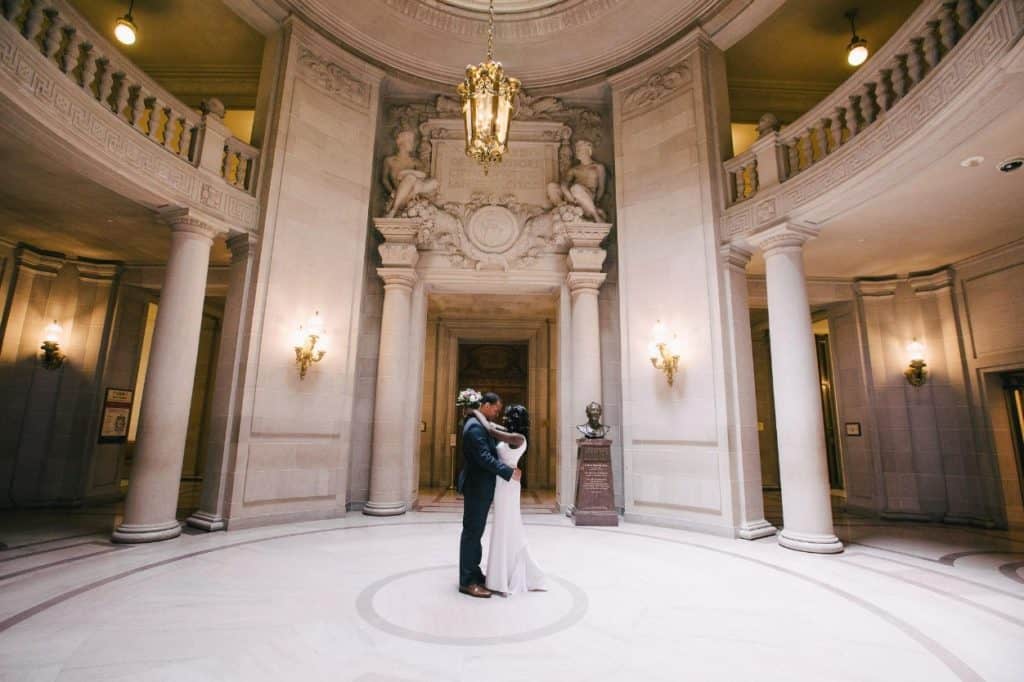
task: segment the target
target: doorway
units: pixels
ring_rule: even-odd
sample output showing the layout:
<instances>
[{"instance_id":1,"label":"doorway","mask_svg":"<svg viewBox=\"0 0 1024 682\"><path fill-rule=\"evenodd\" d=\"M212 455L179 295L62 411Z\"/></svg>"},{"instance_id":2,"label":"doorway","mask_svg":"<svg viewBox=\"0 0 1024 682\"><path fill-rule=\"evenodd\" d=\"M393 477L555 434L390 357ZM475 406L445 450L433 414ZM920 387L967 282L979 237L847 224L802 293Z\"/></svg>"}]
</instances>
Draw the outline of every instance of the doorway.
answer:
<instances>
[{"instance_id":1,"label":"doorway","mask_svg":"<svg viewBox=\"0 0 1024 682\"><path fill-rule=\"evenodd\" d=\"M462 507L453 485L462 465L460 415L454 404L458 391L466 387L499 393L505 405L517 403L526 406L531 418L530 446L519 465L524 472L522 506L524 510L549 512L557 509L556 497L559 466L559 447L557 437L557 299L548 295L492 296L483 305L479 297L457 294L441 294L429 296L424 364L423 405L421 416L417 508L424 511L452 511Z\"/></svg>"}]
</instances>

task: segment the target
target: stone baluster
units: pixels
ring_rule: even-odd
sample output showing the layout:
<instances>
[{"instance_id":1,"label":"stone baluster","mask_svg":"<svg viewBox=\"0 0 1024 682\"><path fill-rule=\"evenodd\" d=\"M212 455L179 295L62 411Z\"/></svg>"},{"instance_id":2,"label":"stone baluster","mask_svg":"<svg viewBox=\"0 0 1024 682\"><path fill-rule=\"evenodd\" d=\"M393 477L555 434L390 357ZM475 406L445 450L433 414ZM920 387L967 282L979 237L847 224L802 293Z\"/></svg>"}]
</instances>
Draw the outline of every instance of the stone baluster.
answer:
<instances>
[{"instance_id":1,"label":"stone baluster","mask_svg":"<svg viewBox=\"0 0 1024 682\"><path fill-rule=\"evenodd\" d=\"M938 34L939 21L933 21L927 23L923 44L923 52L927 68L925 70L926 73L935 68L938 64L942 56L942 46Z\"/></svg>"},{"instance_id":2,"label":"stone baluster","mask_svg":"<svg viewBox=\"0 0 1024 682\"><path fill-rule=\"evenodd\" d=\"M743 200L746 198L744 194L744 184L745 186L743 175L744 175L743 168L739 167L734 174L733 172L734 196L734 202L738 202Z\"/></svg>"},{"instance_id":3,"label":"stone baluster","mask_svg":"<svg viewBox=\"0 0 1024 682\"><path fill-rule=\"evenodd\" d=\"M846 121L846 126L850 133L851 138L857 135L860 131L861 127L860 114L860 104L861 96L857 95L850 95L849 100L850 105L847 110Z\"/></svg>"},{"instance_id":4,"label":"stone baluster","mask_svg":"<svg viewBox=\"0 0 1024 682\"><path fill-rule=\"evenodd\" d=\"M895 56L896 64L891 75L891 84L893 93L897 101L903 98L907 93L911 86L908 75L908 54L899 54Z\"/></svg>"},{"instance_id":5,"label":"stone baluster","mask_svg":"<svg viewBox=\"0 0 1024 682\"><path fill-rule=\"evenodd\" d=\"M97 60L98 67L100 68L97 89L97 98L106 108L111 108L109 100L113 87L113 70L108 58L104 57Z\"/></svg>"},{"instance_id":6,"label":"stone baluster","mask_svg":"<svg viewBox=\"0 0 1024 682\"><path fill-rule=\"evenodd\" d=\"M750 241L763 250L765 261L773 383L777 429L784 527L779 536L779 543L786 548L815 553L838 553L844 548L834 533L817 363L803 260L803 244L818 233L814 229L782 222L750 237Z\"/></svg>"},{"instance_id":7,"label":"stone baluster","mask_svg":"<svg viewBox=\"0 0 1024 682\"><path fill-rule=\"evenodd\" d=\"M832 151L829 146L829 132L831 125L830 119L826 118L821 118L818 125L814 130L819 152L819 159L826 157Z\"/></svg>"},{"instance_id":8,"label":"stone baluster","mask_svg":"<svg viewBox=\"0 0 1024 682\"><path fill-rule=\"evenodd\" d=\"M89 43L83 43L81 46L81 54L80 58L81 64L81 72L80 85L89 92L93 92L93 83L95 79L97 68L97 63L94 54L94 47Z\"/></svg>"},{"instance_id":9,"label":"stone baluster","mask_svg":"<svg viewBox=\"0 0 1024 682\"><path fill-rule=\"evenodd\" d=\"M961 35L967 32L974 24L978 16L975 9L974 0L959 0L956 4L956 12L961 30Z\"/></svg>"},{"instance_id":10,"label":"stone baluster","mask_svg":"<svg viewBox=\"0 0 1024 682\"><path fill-rule=\"evenodd\" d=\"M949 52L958 43L960 36L960 31L957 22L955 1L942 4L942 11L939 28L943 53Z\"/></svg>"},{"instance_id":11,"label":"stone baluster","mask_svg":"<svg viewBox=\"0 0 1024 682\"><path fill-rule=\"evenodd\" d=\"M843 137L843 132L845 124L846 112L846 108L842 107L836 107L832 116L830 128L831 148L834 150L842 146L844 142Z\"/></svg>"},{"instance_id":12,"label":"stone baluster","mask_svg":"<svg viewBox=\"0 0 1024 682\"><path fill-rule=\"evenodd\" d=\"M163 107L162 110L166 118L166 125L164 131L162 143L163 147L169 151L173 151L173 142L175 138L175 125L176 119L173 110L169 107Z\"/></svg>"},{"instance_id":13,"label":"stone baluster","mask_svg":"<svg viewBox=\"0 0 1024 682\"><path fill-rule=\"evenodd\" d=\"M180 118L181 132L179 141L178 156L189 162L192 138L194 129L186 118Z\"/></svg>"},{"instance_id":14,"label":"stone baluster","mask_svg":"<svg viewBox=\"0 0 1024 682\"><path fill-rule=\"evenodd\" d=\"M813 163L812 134L812 130L806 130L799 139L798 143L799 145L798 154L800 165L800 169L803 170L810 167Z\"/></svg>"},{"instance_id":15,"label":"stone baluster","mask_svg":"<svg viewBox=\"0 0 1024 682\"><path fill-rule=\"evenodd\" d=\"M18 16L22 8L22 0L3 0L3 13L6 20L13 21Z\"/></svg>"},{"instance_id":16,"label":"stone baluster","mask_svg":"<svg viewBox=\"0 0 1024 682\"><path fill-rule=\"evenodd\" d=\"M878 114L877 93L877 84L873 82L868 82L863 84L863 95L860 100L860 109L861 117L864 123L864 127L871 125L876 119Z\"/></svg>"},{"instance_id":17,"label":"stone baluster","mask_svg":"<svg viewBox=\"0 0 1024 682\"><path fill-rule=\"evenodd\" d=\"M909 78L908 89L922 80L926 71L926 64L924 54L924 38L913 38L911 41L911 49L907 57L907 74Z\"/></svg>"},{"instance_id":18,"label":"stone baluster","mask_svg":"<svg viewBox=\"0 0 1024 682\"><path fill-rule=\"evenodd\" d=\"M798 148L798 140L794 138L790 143L786 145L787 173L787 178L797 175L800 171L799 155Z\"/></svg>"},{"instance_id":19,"label":"stone baluster","mask_svg":"<svg viewBox=\"0 0 1024 682\"><path fill-rule=\"evenodd\" d=\"M372 436L372 449L369 498L363 509L363 514L375 516L390 516L404 513L407 509L407 493L403 485L403 476L406 469L406 454L403 450L403 429L406 422L402 409L396 409L405 399L409 368L408 343L412 328L412 292L418 278L415 268L418 258L414 229L390 232L381 229L387 241L378 247L383 266L376 270L384 283L384 298L381 325Z\"/></svg>"},{"instance_id":20,"label":"stone baluster","mask_svg":"<svg viewBox=\"0 0 1024 682\"><path fill-rule=\"evenodd\" d=\"M130 92L126 74L121 71L114 73L116 92L113 107L114 114L125 121L126 117L130 117L130 113L126 113L129 100Z\"/></svg>"},{"instance_id":21,"label":"stone baluster","mask_svg":"<svg viewBox=\"0 0 1024 682\"><path fill-rule=\"evenodd\" d=\"M64 23L56 9L51 8L47 8L44 13L48 21L48 27L44 37L43 48L43 53L48 59L52 59L59 49L61 45L62 29Z\"/></svg>"},{"instance_id":22,"label":"stone baluster","mask_svg":"<svg viewBox=\"0 0 1024 682\"><path fill-rule=\"evenodd\" d=\"M240 155L239 169L236 175L237 179L236 186L240 189L248 191L251 170L253 166L253 159Z\"/></svg>"},{"instance_id":23,"label":"stone baluster","mask_svg":"<svg viewBox=\"0 0 1024 682\"><path fill-rule=\"evenodd\" d=\"M76 29L71 26L64 27L65 39L65 46L59 62L60 69L66 74L73 73L78 64L80 53L81 39Z\"/></svg>"},{"instance_id":24,"label":"stone baluster","mask_svg":"<svg viewBox=\"0 0 1024 682\"><path fill-rule=\"evenodd\" d=\"M43 13L45 0L30 0L30 5L22 27L22 34L27 40L32 41L36 40L44 17Z\"/></svg>"},{"instance_id":25,"label":"stone baluster","mask_svg":"<svg viewBox=\"0 0 1024 682\"><path fill-rule=\"evenodd\" d=\"M878 106L882 112L887 111L892 107L896 100L892 79L893 73L893 69L881 69L879 85L877 92Z\"/></svg>"},{"instance_id":26,"label":"stone baluster","mask_svg":"<svg viewBox=\"0 0 1024 682\"><path fill-rule=\"evenodd\" d=\"M130 86L130 104L129 121L134 128L142 133L143 130L142 125L143 117L145 113L145 97L140 86Z\"/></svg>"},{"instance_id":27,"label":"stone baluster","mask_svg":"<svg viewBox=\"0 0 1024 682\"><path fill-rule=\"evenodd\" d=\"M148 137L155 142L160 143L161 118L161 114L163 110L161 103L157 97L153 96L147 98L145 103L150 112L148 119Z\"/></svg>"},{"instance_id":28,"label":"stone baluster","mask_svg":"<svg viewBox=\"0 0 1024 682\"><path fill-rule=\"evenodd\" d=\"M117 542L136 543L163 540L178 536L181 530L176 511L192 398L192 390L197 360L211 246L218 230L191 210L175 208L162 212L162 219L172 227L170 249L153 337L151 358L145 378L146 389L141 406L138 436L123 521L114 532L112 539Z\"/></svg>"}]
</instances>

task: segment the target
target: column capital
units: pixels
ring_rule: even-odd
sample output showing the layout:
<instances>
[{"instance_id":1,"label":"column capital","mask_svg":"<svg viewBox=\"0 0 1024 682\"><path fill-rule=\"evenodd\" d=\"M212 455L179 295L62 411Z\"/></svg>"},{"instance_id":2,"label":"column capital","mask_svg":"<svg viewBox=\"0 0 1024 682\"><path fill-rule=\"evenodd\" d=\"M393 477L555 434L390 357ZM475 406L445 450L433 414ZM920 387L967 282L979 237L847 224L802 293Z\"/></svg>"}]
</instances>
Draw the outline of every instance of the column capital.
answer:
<instances>
[{"instance_id":1,"label":"column capital","mask_svg":"<svg viewBox=\"0 0 1024 682\"><path fill-rule=\"evenodd\" d=\"M891 298L899 284L899 279L895 278L889 278L887 279L868 279L858 280L853 283L854 294L862 298L871 299L876 299Z\"/></svg>"},{"instance_id":2,"label":"column capital","mask_svg":"<svg viewBox=\"0 0 1024 682\"><path fill-rule=\"evenodd\" d=\"M191 208L171 207L158 209L159 220L170 226L173 231L190 233L212 240L216 237L226 233L225 229L217 225L213 220Z\"/></svg>"},{"instance_id":3,"label":"column capital","mask_svg":"<svg viewBox=\"0 0 1024 682\"><path fill-rule=\"evenodd\" d=\"M735 242L730 242L720 246L719 251L723 258L725 265L731 269L737 270L745 273L747 267L752 257L752 252Z\"/></svg>"},{"instance_id":4,"label":"column capital","mask_svg":"<svg viewBox=\"0 0 1024 682\"><path fill-rule=\"evenodd\" d=\"M585 293L593 293L595 296L606 279L606 274L601 272L569 272L566 282L573 296Z\"/></svg>"},{"instance_id":5,"label":"column capital","mask_svg":"<svg viewBox=\"0 0 1024 682\"><path fill-rule=\"evenodd\" d=\"M574 247L569 250L568 259L569 266L572 271L585 272L601 272L607 253L605 249L594 247Z\"/></svg>"},{"instance_id":6,"label":"column capital","mask_svg":"<svg viewBox=\"0 0 1024 682\"><path fill-rule=\"evenodd\" d=\"M389 241L379 245L378 250L382 260L382 264L387 267L393 267L414 268L418 261L419 257L417 248L414 244L398 243L394 243Z\"/></svg>"},{"instance_id":7,"label":"column capital","mask_svg":"<svg viewBox=\"0 0 1024 682\"><path fill-rule=\"evenodd\" d=\"M62 256L38 251L22 245L15 251L15 258L18 266L35 274L50 277L55 277L63 267L67 260Z\"/></svg>"},{"instance_id":8,"label":"column capital","mask_svg":"<svg viewBox=\"0 0 1024 682\"><path fill-rule=\"evenodd\" d=\"M612 225L608 223L579 221L570 223L563 223L560 230L565 236L571 247L592 248L598 248L609 235Z\"/></svg>"},{"instance_id":9,"label":"column capital","mask_svg":"<svg viewBox=\"0 0 1024 682\"><path fill-rule=\"evenodd\" d=\"M231 252L231 259L233 263L241 261L248 257L252 249L258 241L257 235L251 232L235 233L227 238L226 243Z\"/></svg>"},{"instance_id":10,"label":"column capital","mask_svg":"<svg viewBox=\"0 0 1024 682\"><path fill-rule=\"evenodd\" d=\"M415 245L418 239L418 235L423 227L423 220L419 218L378 218L373 219L374 225L378 232L383 236L387 243Z\"/></svg>"},{"instance_id":11,"label":"column capital","mask_svg":"<svg viewBox=\"0 0 1024 682\"><path fill-rule=\"evenodd\" d=\"M78 271L80 280L101 283L110 283L122 270L121 264L109 262L98 262L82 260L77 260L73 263Z\"/></svg>"},{"instance_id":12,"label":"column capital","mask_svg":"<svg viewBox=\"0 0 1024 682\"><path fill-rule=\"evenodd\" d=\"M752 245L762 250L766 257L775 253L802 249L804 243L816 237L821 232L818 228L785 221L768 227L746 237L747 241Z\"/></svg>"},{"instance_id":13,"label":"column capital","mask_svg":"<svg viewBox=\"0 0 1024 682\"><path fill-rule=\"evenodd\" d=\"M383 280L386 290L390 288L397 288L411 291L417 281L418 277L416 273L412 268L390 267L377 268L377 275Z\"/></svg>"},{"instance_id":14,"label":"column capital","mask_svg":"<svg viewBox=\"0 0 1024 682\"><path fill-rule=\"evenodd\" d=\"M911 274L908 281L915 294L921 295L922 294L934 293L952 287L954 277L952 268L946 267L935 271Z\"/></svg>"}]
</instances>

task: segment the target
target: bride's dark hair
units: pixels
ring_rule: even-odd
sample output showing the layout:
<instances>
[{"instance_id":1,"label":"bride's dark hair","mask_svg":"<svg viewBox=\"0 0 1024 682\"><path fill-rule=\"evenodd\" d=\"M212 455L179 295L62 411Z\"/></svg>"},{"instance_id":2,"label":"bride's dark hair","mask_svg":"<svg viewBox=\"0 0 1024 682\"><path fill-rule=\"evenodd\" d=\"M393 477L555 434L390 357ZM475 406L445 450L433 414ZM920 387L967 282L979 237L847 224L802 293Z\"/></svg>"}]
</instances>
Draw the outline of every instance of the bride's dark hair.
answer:
<instances>
[{"instance_id":1,"label":"bride's dark hair","mask_svg":"<svg viewBox=\"0 0 1024 682\"><path fill-rule=\"evenodd\" d=\"M507 407L504 414L504 425L509 431L520 434L529 440L530 421L529 414L524 405L514 404Z\"/></svg>"}]
</instances>

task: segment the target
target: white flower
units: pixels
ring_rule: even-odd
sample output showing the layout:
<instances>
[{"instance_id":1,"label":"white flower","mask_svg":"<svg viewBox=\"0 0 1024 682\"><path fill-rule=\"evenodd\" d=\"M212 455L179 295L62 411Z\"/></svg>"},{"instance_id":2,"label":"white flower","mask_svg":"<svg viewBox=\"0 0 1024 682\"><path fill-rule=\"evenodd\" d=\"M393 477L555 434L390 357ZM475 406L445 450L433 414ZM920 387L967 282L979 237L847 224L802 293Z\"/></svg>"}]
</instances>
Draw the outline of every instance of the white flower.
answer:
<instances>
[{"instance_id":1,"label":"white flower","mask_svg":"<svg viewBox=\"0 0 1024 682\"><path fill-rule=\"evenodd\" d=\"M456 405L460 407L478 407L482 402L482 395L471 387L461 390L457 397Z\"/></svg>"}]
</instances>

